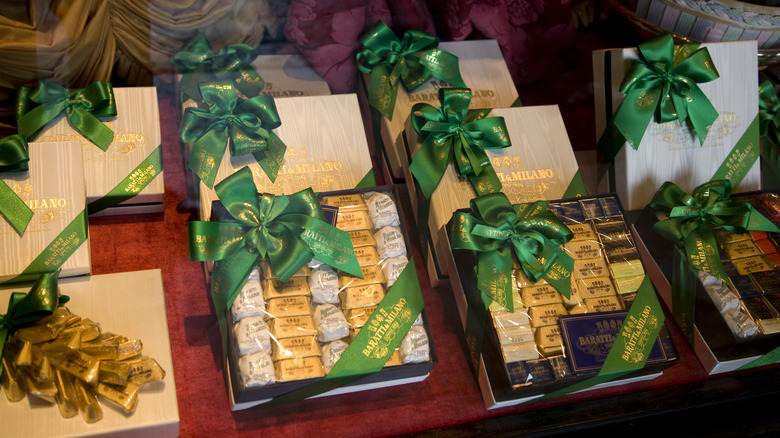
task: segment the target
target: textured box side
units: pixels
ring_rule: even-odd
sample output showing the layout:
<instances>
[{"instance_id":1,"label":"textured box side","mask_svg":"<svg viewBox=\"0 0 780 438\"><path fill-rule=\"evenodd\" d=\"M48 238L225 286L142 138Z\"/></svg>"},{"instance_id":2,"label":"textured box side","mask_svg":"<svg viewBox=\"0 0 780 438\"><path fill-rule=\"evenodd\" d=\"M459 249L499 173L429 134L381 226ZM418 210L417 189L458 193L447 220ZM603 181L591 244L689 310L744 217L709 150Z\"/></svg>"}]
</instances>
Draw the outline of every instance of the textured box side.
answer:
<instances>
[{"instance_id":1,"label":"textured box side","mask_svg":"<svg viewBox=\"0 0 780 438\"><path fill-rule=\"evenodd\" d=\"M29 144L29 172L2 174L2 179L14 191L19 190L21 197L33 210L34 214L23 236L20 237L5 219L0 219L0 246L6 256L0 257L0 283L18 276L85 208L85 191L80 142L75 141L43 143L33 142ZM89 239L88 237L62 266L61 277L90 274L91 270L91 257Z\"/></svg>"}]
</instances>

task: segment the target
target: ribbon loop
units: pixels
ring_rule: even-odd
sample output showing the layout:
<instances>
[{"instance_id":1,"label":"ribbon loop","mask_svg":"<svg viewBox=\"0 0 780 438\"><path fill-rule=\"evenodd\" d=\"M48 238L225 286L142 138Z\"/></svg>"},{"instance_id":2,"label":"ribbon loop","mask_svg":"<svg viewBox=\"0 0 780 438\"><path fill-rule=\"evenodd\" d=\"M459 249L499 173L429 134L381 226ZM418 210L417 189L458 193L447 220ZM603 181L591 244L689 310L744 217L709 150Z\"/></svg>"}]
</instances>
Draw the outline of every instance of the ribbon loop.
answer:
<instances>
[{"instance_id":1,"label":"ribbon loop","mask_svg":"<svg viewBox=\"0 0 780 438\"><path fill-rule=\"evenodd\" d=\"M392 119L399 79L407 90L412 91L419 87L432 78L436 78L455 86L462 87L466 86L460 74L457 57L438 48L439 39L434 36L420 31L412 30L405 32L401 40L384 22L380 21L360 40L364 48L356 54L359 71L372 74L369 90L369 103L389 119Z\"/></svg>"},{"instance_id":2,"label":"ribbon loop","mask_svg":"<svg viewBox=\"0 0 780 438\"><path fill-rule=\"evenodd\" d=\"M217 79L231 81L236 88L248 98L259 95L265 83L251 64L256 58L258 54L256 49L247 44L240 43L227 45L215 52L203 33L199 30L187 44L178 52L171 57L171 62L177 70L185 74L178 85L182 94L199 101L203 98L200 92L199 84L211 82Z\"/></svg>"},{"instance_id":3,"label":"ribbon loop","mask_svg":"<svg viewBox=\"0 0 780 438\"><path fill-rule=\"evenodd\" d=\"M0 357L2 354L5 343L9 336L18 329L52 314L59 306L68 302L70 297L59 295L57 279L60 271L41 274L28 294L16 292L11 294L6 315L0 315ZM0 376L3 370L0 362Z\"/></svg>"},{"instance_id":4,"label":"ribbon loop","mask_svg":"<svg viewBox=\"0 0 780 438\"><path fill-rule=\"evenodd\" d=\"M574 234L551 212L546 210L546 202L513 206L503 192L485 195L471 200L471 214L457 211L453 217L451 236L452 248L469 250L478 252L477 277L478 287L483 294L511 311L513 310L512 289L512 254L516 257L526 275L536 281L543 277L568 299L571 292L571 277L574 260L557 246L570 241Z\"/></svg>"},{"instance_id":5,"label":"ribbon loop","mask_svg":"<svg viewBox=\"0 0 780 438\"><path fill-rule=\"evenodd\" d=\"M681 124L689 120L702 146L709 130L719 115L717 111L698 85L717 79L719 75L707 49L692 44L675 47L672 36L667 33L637 46L640 57L633 62L620 87L620 92L626 95L599 141L597 147L602 161L610 165L624 144L629 143L634 149L638 147L651 120L662 123L678 120ZM602 164L600 173L604 174L606 167Z\"/></svg>"},{"instance_id":6,"label":"ribbon loop","mask_svg":"<svg viewBox=\"0 0 780 438\"><path fill-rule=\"evenodd\" d=\"M713 233L713 227L720 227L732 233L740 234L753 230L780 232L780 229L761 215L750 203L730 200L732 189L730 180L714 180L698 186L690 196L672 182L665 182L652 199L650 207L657 211L667 213L669 217L654 224L654 230L663 237L674 242L677 246L685 249L686 258L691 262L690 266L697 274L700 269L708 272L728 283L728 277L723 270Z\"/></svg>"},{"instance_id":7,"label":"ribbon loop","mask_svg":"<svg viewBox=\"0 0 780 438\"><path fill-rule=\"evenodd\" d=\"M21 237L23 235L34 214L30 208L13 189L0 179L0 213ZM0 139L0 174L8 172L23 172L28 170L28 163L29 159L27 142L22 134L16 134Z\"/></svg>"},{"instance_id":8,"label":"ribbon loop","mask_svg":"<svg viewBox=\"0 0 780 438\"><path fill-rule=\"evenodd\" d=\"M411 120L415 129L423 138L423 144L410 165L410 170L419 184L425 199L429 199L439 183L451 160L454 159L459 174L469 178L478 195L500 191L502 186L484 149L509 147L511 143L503 117L487 117L491 109L468 110L471 99L471 90L466 88L440 88L438 93L441 106L438 108L426 103L415 104L412 109Z\"/></svg>"},{"instance_id":9,"label":"ribbon loop","mask_svg":"<svg viewBox=\"0 0 780 438\"><path fill-rule=\"evenodd\" d=\"M208 110L192 107L186 109L183 115L179 133L180 141L187 143L194 143L187 166L211 189L214 185L214 181L226 147L228 147L232 156L252 154L268 176L274 182L287 147L272 130L279 127L281 123L273 97L264 95L245 100L238 98L235 88L231 82L213 82L200 85L201 94L208 106Z\"/></svg>"},{"instance_id":10,"label":"ribbon loop","mask_svg":"<svg viewBox=\"0 0 780 438\"><path fill-rule=\"evenodd\" d=\"M217 261L212 286L212 294L221 285L230 285L227 289L220 292L227 307L231 304L249 270L267 256L278 278L284 282L313 258L350 274L362 277L362 272L354 254L349 234L326 223L323 211L312 189L307 189L289 196L259 195L253 181L250 168L244 167L215 186L217 196L233 219L216 222L195 221L189 224L190 259L194 261Z\"/></svg>"},{"instance_id":11,"label":"ribbon loop","mask_svg":"<svg viewBox=\"0 0 780 438\"><path fill-rule=\"evenodd\" d=\"M98 117L112 117L117 115L116 105L111 84L98 81L85 88L79 89L67 89L57 84L43 80L34 88L20 87L16 100L15 115L19 132L28 140L32 140L38 135L45 125L64 112L72 126L102 150L106 151L112 142L114 137L113 131L101 122Z\"/></svg>"}]
</instances>

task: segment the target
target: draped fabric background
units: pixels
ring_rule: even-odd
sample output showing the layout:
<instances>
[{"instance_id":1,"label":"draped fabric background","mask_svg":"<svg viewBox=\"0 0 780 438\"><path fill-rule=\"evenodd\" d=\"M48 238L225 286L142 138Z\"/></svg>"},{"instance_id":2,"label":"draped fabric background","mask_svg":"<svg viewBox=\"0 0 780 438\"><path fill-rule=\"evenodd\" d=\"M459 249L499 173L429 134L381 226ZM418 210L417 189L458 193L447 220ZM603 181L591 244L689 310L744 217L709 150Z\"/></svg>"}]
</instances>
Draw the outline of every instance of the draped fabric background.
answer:
<instances>
[{"instance_id":1,"label":"draped fabric background","mask_svg":"<svg viewBox=\"0 0 780 438\"><path fill-rule=\"evenodd\" d=\"M0 80L0 127L2 135L15 132L10 110L18 86L33 86L41 79L53 80L69 87L83 87L97 80L133 85L151 84L154 76L163 78L173 70L168 58L199 30L203 31L216 51L226 44L243 42L260 48L261 52L283 52L300 51L329 84L335 94L355 90L357 75L355 56L361 35L381 19L399 33L409 29L420 29L446 40L489 38L498 40L516 84L529 84L541 79L550 68L557 68L558 55L572 47L575 38L570 0L211 0L26 0L0 3L0 65L4 66Z\"/></svg>"}]
</instances>

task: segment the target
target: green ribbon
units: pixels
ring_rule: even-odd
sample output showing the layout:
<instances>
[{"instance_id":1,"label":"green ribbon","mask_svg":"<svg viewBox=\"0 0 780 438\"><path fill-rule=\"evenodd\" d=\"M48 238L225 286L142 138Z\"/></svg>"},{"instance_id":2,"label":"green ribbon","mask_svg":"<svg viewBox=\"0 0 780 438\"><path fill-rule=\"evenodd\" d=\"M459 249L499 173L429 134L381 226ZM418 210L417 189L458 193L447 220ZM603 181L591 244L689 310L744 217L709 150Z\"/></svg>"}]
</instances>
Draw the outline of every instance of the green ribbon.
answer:
<instances>
[{"instance_id":1,"label":"green ribbon","mask_svg":"<svg viewBox=\"0 0 780 438\"><path fill-rule=\"evenodd\" d=\"M64 111L72 126L102 150L106 151L112 142L114 137L113 131L101 122L99 117L112 117L117 115L116 104L111 84L98 81L85 88L67 89L57 84L43 80L36 88L20 87L17 95L15 113L19 133L25 136L26 140L32 140L38 135L45 125L57 117Z\"/></svg>"},{"instance_id":2,"label":"green ribbon","mask_svg":"<svg viewBox=\"0 0 780 438\"><path fill-rule=\"evenodd\" d=\"M302 400L346 385L382 370L393 353L424 308L424 304L420 285L417 275L414 258L412 258L374 311L331 370L324 378L314 383L274 398L265 405L274 405Z\"/></svg>"},{"instance_id":3,"label":"green ribbon","mask_svg":"<svg viewBox=\"0 0 780 438\"><path fill-rule=\"evenodd\" d=\"M0 355L1 357L7 338L15 331L23 326L39 320L49 315L61 305L69 301L69 296L59 295L57 279L59 272L43 273L38 278L29 293L16 292L11 294L6 315L0 315ZM0 363L0 376L3 371L2 363Z\"/></svg>"},{"instance_id":4,"label":"green ribbon","mask_svg":"<svg viewBox=\"0 0 780 438\"><path fill-rule=\"evenodd\" d=\"M434 36L420 31L412 30L405 32L401 40L384 22L380 21L360 40L364 48L356 54L359 71L371 74L369 89L369 103L388 119L392 118L398 87L399 78L407 90L412 91L434 77L458 87L466 86L461 76L458 64L458 58L450 53L438 48L439 39Z\"/></svg>"},{"instance_id":5,"label":"green ribbon","mask_svg":"<svg viewBox=\"0 0 780 438\"><path fill-rule=\"evenodd\" d=\"M763 187L768 188L776 189L780 188L780 113L780 100L776 94L773 86L771 82L764 80L759 87L759 123L760 135L763 140L762 157L762 165Z\"/></svg>"},{"instance_id":6,"label":"green ribbon","mask_svg":"<svg viewBox=\"0 0 780 438\"><path fill-rule=\"evenodd\" d=\"M665 322L665 316L649 277L646 275L623 322L616 338L608 353L604 363L596 376L590 378L545 395L541 399L547 399L587 389L596 385L617 379L627 374L644 368L652 349Z\"/></svg>"},{"instance_id":7,"label":"green ribbon","mask_svg":"<svg viewBox=\"0 0 780 438\"><path fill-rule=\"evenodd\" d=\"M213 187L218 169L228 143L231 156L252 154L273 183L276 179L287 147L272 130L282 125L272 96L263 95L244 100L238 98L233 84L226 82L200 84L200 89L204 99L208 106L208 110L194 107L187 108L183 114L179 134L180 141L187 143L194 143L189 159L188 166L209 188Z\"/></svg>"},{"instance_id":8,"label":"green ribbon","mask_svg":"<svg viewBox=\"0 0 780 438\"><path fill-rule=\"evenodd\" d=\"M21 237L23 235L34 214L32 210L24 202L19 195L12 190L4 181L0 179L0 212ZM29 159L26 139L20 134L16 134L0 139L0 174L7 172L23 172L28 170L28 163Z\"/></svg>"},{"instance_id":9,"label":"green ribbon","mask_svg":"<svg viewBox=\"0 0 780 438\"><path fill-rule=\"evenodd\" d=\"M633 62L620 87L620 92L626 95L599 141L597 146L601 163L599 174L603 174L626 142L637 149L651 120L662 123L678 120L681 124L689 120L702 145L710 128L718 117L717 111L697 84L709 82L720 77L706 48L699 48L697 43L675 47L672 36L666 33L656 38L638 45L639 58Z\"/></svg>"},{"instance_id":10,"label":"green ribbon","mask_svg":"<svg viewBox=\"0 0 780 438\"><path fill-rule=\"evenodd\" d=\"M326 223L322 208L312 190L306 189L289 196L259 195L253 181L251 171L248 167L244 167L215 186L217 196L233 219L224 221L192 221L188 223L190 259L194 261L215 261L212 277L211 293L220 324L224 324L225 312L232 304L250 272L263 258L267 257L276 275L283 282L314 258L321 262L352 275L362 278L362 272L354 252L349 234Z\"/></svg>"},{"instance_id":11,"label":"green ribbon","mask_svg":"<svg viewBox=\"0 0 780 438\"><path fill-rule=\"evenodd\" d=\"M38 277L41 273L57 271L68 259L88 238L88 233L87 212L83 209L49 244L20 274L13 278L1 283L6 284L25 282L31 281Z\"/></svg>"},{"instance_id":12,"label":"green ribbon","mask_svg":"<svg viewBox=\"0 0 780 438\"><path fill-rule=\"evenodd\" d=\"M454 159L458 174L469 178L472 185L479 196L501 190L502 186L484 150L490 148L506 148L511 144L503 117L487 117L491 109L468 110L471 99L471 90L466 88L440 88L438 93L441 106L437 108L427 103L416 103L412 108L411 120L415 129L423 138L423 144L409 166L414 178L418 181L425 199L429 199L439 183L450 162Z\"/></svg>"},{"instance_id":13,"label":"green ribbon","mask_svg":"<svg viewBox=\"0 0 780 438\"><path fill-rule=\"evenodd\" d=\"M108 208L118 205L123 202L136 196L155 179L157 175L161 173L163 169L162 158L162 145L158 145L142 162L121 181L103 197L87 204L88 214L91 215Z\"/></svg>"},{"instance_id":14,"label":"green ribbon","mask_svg":"<svg viewBox=\"0 0 780 438\"><path fill-rule=\"evenodd\" d=\"M732 233L741 234L751 230L773 232L780 232L777 226L763 216L750 203L730 200L732 189L730 180L715 180L700 185L689 195L672 182L665 182L651 200L650 207L656 211L667 213L670 218L657 222L653 227L655 232L676 245L674 266L677 272L673 276L672 286L673 300L673 314L692 342L695 301L695 296L691 289L691 276L697 275L699 271L705 271L730 284L729 279L723 268L712 227L720 227Z\"/></svg>"},{"instance_id":15,"label":"green ribbon","mask_svg":"<svg viewBox=\"0 0 780 438\"><path fill-rule=\"evenodd\" d=\"M513 206L504 193L498 192L472 199L470 205L473 214L457 211L453 217L451 236L452 249L474 250L479 254L477 268L477 284L480 291L509 310L513 312L512 287L512 253L516 256L525 274L534 281L544 278L563 295L568 299L571 293L571 275L573 270L574 260L557 246L572 240L573 234L565 224L546 208L548 203L544 201Z\"/></svg>"},{"instance_id":16,"label":"green ribbon","mask_svg":"<svg viewBox=\"0 0 780 438\"><path fill-rule=\"evenodd\" d=\"M227 45L215 53L203 32L198 31L188 43L178 52L171 57L171 61L175 68L184 74L178 85L181 97L186 96L196 100L201 100L199 84L221 80L228 80L247 97L253 97L259 95L265 84L251 63L256 59L258 52L251 46L243 43Z\"/></svg>"}]
</instances>

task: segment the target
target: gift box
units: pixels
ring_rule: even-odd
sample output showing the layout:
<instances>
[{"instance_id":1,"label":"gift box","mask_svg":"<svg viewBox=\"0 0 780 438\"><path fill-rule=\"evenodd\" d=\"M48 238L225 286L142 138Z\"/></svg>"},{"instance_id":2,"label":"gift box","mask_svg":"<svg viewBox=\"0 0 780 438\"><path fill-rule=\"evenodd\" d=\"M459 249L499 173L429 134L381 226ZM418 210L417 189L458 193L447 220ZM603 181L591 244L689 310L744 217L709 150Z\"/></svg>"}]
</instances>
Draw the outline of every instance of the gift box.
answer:
<instances>
[{"instance_id":1,"label":"gift box","mask_svg":"<svg viewBox=\"0 0 780 438\"><path fill-rule=\"evenodd\" d=\"M374 186L373 166L368 147L356 96L352 94L341 95L292 97L275 100L281 124L274 131L287 147L281 166L275 181L271 180L252 155L233 156L226 150L216 173L215 184L245 166L251 169L257 189L262 193L289 194L310 187L316 192L350 189L360 186ZM207 221L211 216L211 203L217 199L214 190L208 188L201 180L199 192L199 218Z\"/></svg>"},{"instance_id":2,"label":"gift box","mask_svg":"<svg viewBox=\"0 0 780 438\"><path fill-rule=\"evenodd\" d=\"M90 244L88 236L84 178L80 141L59 141L45 144L34 142L29 144L29 170L25 172L5 173L0 174L0 179L27 204L34 213L23 235L19 234L4 218L0 219L0 245L5 255L0 262L0 283L31 281L41 273L62 269L60 276L67 277L89 274L91 270Z\"/></svg>"},{"instance_id":3,"label":"gift box","mask_svg":"<svg viewBox=\"0 0 780 438\"><path fill-rule=\"evenodd\" d=\"M143 355L154 358L166 374L162 381L140 385L136 410L131 414L125 414L119 408L115 409L99 396L104 418L89 425L79 415L75 418L62 419L56 404L43 403L28 395L28 399L12 403L4 396L0 398L0 415L3 419L4 433L10 436L31 435L42 437L69 436L110 436L125 437L142 435L154 437L174 437L179 435L179 417L161 272L158 268L151 270L63 279L59 279L59 292L71 298L65 305L73 314L98 322L104 332L110 332L143 341ZM28 292L31 288L24 290L7 286L0 289L0 313L5 313L9 297L12 292Z\"/></svg>"},{"instance_id":4,"label":"gift box","mask_svg":"<svg viewBox=\"0 0 780 438\"><path fill-rule=\"evenodd\" d=\"M778 287L777 264L780 260L777 249L778 233L758 231L732 233L718 227L714 228L715 249L706 253L718 252L722 265L691 273L688 281L680 272L690 270L687 260L682 268L675 269L677 251L681 257L685 257L672 241L662 237L653 229L656 224L668 218L666 214L648 206L640 214L633 226L638 248L650 276L666 306L674 313L684 310L685 303L673 290L672 284L676 282L686 285L684 290L692 296L693 323L684 332L690 332L688 340L707 373L718 374L746 367L776 362L769 353L780 346ZM773 192L751 192L731 195L731 200L749 203L766 218L776 225L780 223L777 209L780 205L780 198ZM728 277L728 283L717 276L717 271ZM687 322L691 320L690 314L685 312ZM697 260L692 255L689 260Z\"/></svg>"},{"instance_id":5,"label":"gift box","mask_svg":"<svg viewBox=\"0 0 780 438\"><path fill-rule=\"evenodd\" d=\"M650 281L646 278L618 199L613 193L600 196L576 198L511 206L522 219L537 224L525 229L516 228L517 232L539 229L539 224L549 224L551 212L570 230L572 237L564 243L551 240L562 252L574 260L568 274L560 277L546 273L536 281L516 251L506 261L511 272L509 283L511 295L501 296L502 269L494 254L460 246L454 239L448 261L453 294L466 338L467 354L471 361L486 407L491 409L515 405L543 397L553 397L575 391L589 390L656 378L667 367L678 361L676 350L665 325L663 313ZM478 216L473 202L471 208L458 210L447 228L448 240L459 234L462 227L469 228L465 214L486 218L492 215L484 211ZM489 292L482 291L479 269L488 259L499 270L489 275ZM630 367L628 374L609 379L609 371L599 375L603 366L614 372L622 366ZM559 284L571 284L567 297ZM564 272L568 270L553 269L549 273ZM475 227L470 234L478 233Z\"/></svg>"},{"instance_id":6,"label":"gift box","mask_svg":"<svg viewBox=\"0 0 780 438\"><path fill-rule=\"evenodd\" d=\"M258 55L251 65L261 77L265 84L259 94L271 96L275 99L280 98L310 96L323 96L331 94L327 82L321 78L302 55L296 54L279 54L275 55ZM188 191L194 194L199 190L198 177L189 171L187 181ZM198 101L188 96L183 96L180 108L179 118L187 107L198 107ZM184 143L182 151L186 163L189 158L191 150L191 144ZM185 73L177 75L177 83L182 80L183 75L192 73Z\"/></svg>"},{"instance_id":7,"label":"gift box","mask_svg":"<svg viewBox=\"0 0 780 438\"><path fill-rule=\"evenodd\" d=\"M717 70L720 77L696 84L718 115L714 122L700 121L697 129L688 118L684 123L674 120L662 123L652 119L648 110L639 111L648 117L635 123L637 129L648 127L643 135L636 135L631 141L635 147L625 143L617 154L608 176L604 176L600 191L615 190L629 210L642 210L650 200L656 188L666 181L675 181L684 190L688 191L712 178L729 178L738 191L758 190L761 186L760 169L754 158L759 154L758 103L756 66L757 50L755 41L736 41L732 42L700 44L709 51L711 62L703 59L699 52L685 60L690 72L692 61L700 62ZM632 64L640 56L636 48L593 51L594 90L596 110L596 133L599 138L611 126L613 113L631 103L620 90L621 83L631 70ZM635 98L637 107L650 108L660 100L649 94ZM689 103L688 114L695 117L705 112ZM668 34L668 45L664 49L672 50L671 38ZM678 108L677 113L685 116L684 112ZM656 45L656 39L647 43Z\"/></svg>"},{"instance_id":8,"label":"gift box","mask_svg":"<svg viewBox=\"0 0 780 438\"><path fill-rule=\"evenodd\" d=\"M225 307L223 340L226 384L233 410L243 410L269 401L286 402L423 381L438 361L422 302L416 266L408 250L410 246L397 194L391 185L317 194L327 221L348 234L358 264L363 278L347 273L346 261L337 262L341 269L320 262L318 255L287 279L281 279L267 257L251 269L232 305ZM212 295L225 284L215 265L212 281ZM231 218L220 202L214 202L214 216L218 220ZM359 372L366 359L372 359L378 367L371 372ZM229 255L224 260L232 270L239 255ZM320 247L339 247L315 238Z\"/></svg>"},{"instance_id":9,"label":"gift box","mask_svg":"<svg viewBox=\"0 0 780 438\"><path fill-rule=\"evenodd\" d=\"M113 89L118 115L107 120L103 123L114 131L114 140L105 152L87 139L75 129L64 114L47 125L35 139L36 142L51 142L65 140L77 140L81 141L88 202L91 216L130 214L161 213L164 209L164 179L162 173L162 150L157 92L155 87L117 87Z\"/></svg>"},{"instance_id":10,"label":"gift box","mask_svg":"<svg viewBox=\"0 0 780 438\"><path fill-rule=\"evenodd\" d=\"M585 194L584 184L558 107L554 105L493 109L488 117L504 117L511 147L484 150L502 185L501 191L507 194L511 202L518 203L544 199L560 199L564 197ZM467 207L470 200L476 196L476 192L467 179L458 175L454 165L450 164L430 199L427 224L420 224L418 206L422 195L416 185L411 183L407 185L413 211L419 227L427 227L428 234L426 265L429 277L434 286L448 281L447 263L449 246L444 236L445 226L457 209ZM403 138L412 158L416 156L422 144L422 139L408 122ZM413 181L411 171L407 165L404 170L408 181Z\"/></svg>"},{"instance_id":11,"label":"gift box","mask_svg":"<svg viewBox=\"0 0 780 438\"><path fill-rule=\"evenodd\" d=\"M471 40L454 42L441 42L437 47L458 57L458 63L462 77L466 85L473 90L473 108L508 108L518 99L518 94L498 44L495 40ZM399 84L392 119L382 116L374 109L370 107L367 95L370 74L363 74L359 94L365 117L370 120L375 120L372 128L374 145L380 146L384 159L382 164L393 181L399 181L406 177L404 170L408 161L408 153L404 145L403 132L413 104L422 102L436 103L438 98L437 93L438 88L453 86L437 79L430 80L410 93L403 86Z\"/></svg>"}]
</instances>

